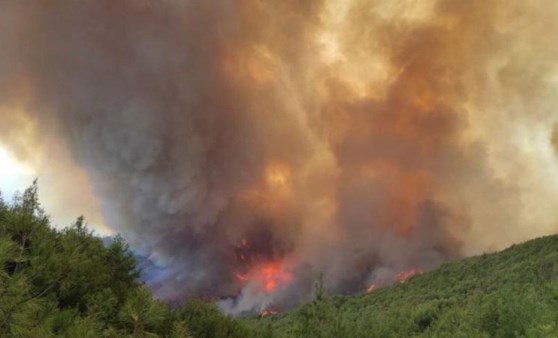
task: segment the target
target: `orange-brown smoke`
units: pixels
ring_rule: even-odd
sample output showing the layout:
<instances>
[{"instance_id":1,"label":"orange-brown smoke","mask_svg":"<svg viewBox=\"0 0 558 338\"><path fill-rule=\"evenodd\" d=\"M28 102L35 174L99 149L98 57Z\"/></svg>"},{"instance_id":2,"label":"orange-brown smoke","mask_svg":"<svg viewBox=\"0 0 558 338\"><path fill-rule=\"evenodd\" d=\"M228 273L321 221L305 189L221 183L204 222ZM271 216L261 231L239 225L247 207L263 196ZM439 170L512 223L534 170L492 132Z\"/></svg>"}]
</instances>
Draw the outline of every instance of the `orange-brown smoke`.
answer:
<instances>
[{"instance_id":1,"label":"orange-brown smoke","mask_svg":"<svg viewBox=\"0 0 558 338\"><path fill-rule=\"evenodd\" d=\"M86 172L96 197L101 201L105 223L151 253L151 258L167 268L167 272L151 283L158 296L173 300L200 293L228 298L220 306L232 313L290 306L310 296L314 279L323 272L325 287L332 292L355 292L382 281L396 280L403 271L425 271L454 258L494 249L554 231L558 223L556 208L558 183L557 127L558 49L554 47L558 33L558 4L542 0L511 1L495 0L408 0L395 2L386 0L222 0L208 1L87 0L81 1L0 1L0 39L7 48L0 54L1 142L25 160L56 147ZM72 178L71 165L56 164Z\"/></svg>"},{"instance_id":2,"label":"orange-brown smoke","mask_svg":"<svg viewBox=\"0 0 558 338\"><path fill-rule=\"evenodd\" d=\"M558 157L558 124L556 124L553 129L552 138L552 143L556 157Z\"/></svg>"}]
</instances>

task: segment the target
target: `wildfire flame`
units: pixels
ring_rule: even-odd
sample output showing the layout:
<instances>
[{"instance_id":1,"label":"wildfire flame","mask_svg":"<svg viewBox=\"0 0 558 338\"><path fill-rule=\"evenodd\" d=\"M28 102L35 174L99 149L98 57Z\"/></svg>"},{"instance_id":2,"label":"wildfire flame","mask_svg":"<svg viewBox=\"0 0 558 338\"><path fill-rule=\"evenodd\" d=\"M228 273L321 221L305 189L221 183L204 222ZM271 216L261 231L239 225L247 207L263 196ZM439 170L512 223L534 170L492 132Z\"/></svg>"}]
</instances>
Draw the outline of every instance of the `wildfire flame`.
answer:
<instances>
[{"instance_id":1,"label":"wildfire flame","mask_svg":"<svg viewBox=\"0 0 558 338\"><path fill-rule=\"evenodd\" d=\"M422 274L424 272L420 269L413 268L413 269L406 271L403 272L398 275L398 279L400 283L404 283L405 282L410 278L418 274Z\"/></svg>"},{"instance_id":2,"label":"wildfire flame","mask_svg":"<svg viewBox=\"0 0 558 338\"><path fill-rule=\"evenodd\" d=\"M280 313L279 312L274 310L264 309L266 310L261 311L259 317L262 318L263 318L276 315Z\"/></svg>"},{"instance_id":3,"label":"wildfire flame","mask_svg":"<svg viewBox=\"0 0 558 338\"><path fill-rule=\"evenodd\" d=\"M292 274L284 268L282 262L278 261L272 261L257 266L248 273L234 273L235 277L241 282L246 284L251 282L257 285L259 289L267 293L272 293L278 289L278 288L283 289L289 285L293 279Z\"/></svg>"},{"instance_id":4,"label":"wildfire flame","mask_svg":"<svg viewBox=\"0 0 558 338\"><path fill-rule=\"evenodd\" d=\"M238 272L234 273L234 274L237 280L241 281L242 282L248 282L249 280L249 276L246 274L240 273Z\"/></svg>"},{"instance_id":5,"label":"wildfire flame","mask_svg":"<svg viewBox=\"0 0 558 338\"><path fill-rule=\"evenodd\" d=\"M558 175L558 117L554 110L558 86L557 49L550 43L558 29L558 2L548 1L349 0L297 1L106 1L86 0L78 1L2 1L0 39L4 48L0 61L0 145L37 171L48 170L51 204L73 206L57 196L72 193L77 178L90 188L79 211L96 215L89 223L106 225L129 237L132 246L165 264L165 272L145 280L158 298L174 302L208 292L218 300L235 294L225 312L261 311L272 301L280 310L309 298L315 272L322 271L331 294L361 292L408 280L423 271L411 267L432 268L459 257L504 247L531 237L556 232ZM73 34L74 22L80 22L80 34ZM510 149L516 158L509 160Z\"/></svg>"},{"instance_id":6,"label":"wildfire flame","mask_svg":"<svg viewBox=\"0 0 558 338\"><path fill-rule=\"evenodd\" d=\"M376 288L377 288L375 284L371 284L370 287L369 285L366 291L366 293L370 293L376 290Z\"/></svg>"}]
</instances>

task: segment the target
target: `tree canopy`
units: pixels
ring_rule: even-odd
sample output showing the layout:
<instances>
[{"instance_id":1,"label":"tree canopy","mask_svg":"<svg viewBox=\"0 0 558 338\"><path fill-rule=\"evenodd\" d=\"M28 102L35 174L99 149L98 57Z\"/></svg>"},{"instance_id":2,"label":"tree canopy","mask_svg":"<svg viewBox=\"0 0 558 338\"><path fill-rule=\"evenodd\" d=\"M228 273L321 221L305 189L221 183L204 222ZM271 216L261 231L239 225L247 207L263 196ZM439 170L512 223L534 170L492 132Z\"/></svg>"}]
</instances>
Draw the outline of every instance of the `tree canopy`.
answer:
<instances>
[{"instance_id":1,"label":"tree canopy","mask_svg":"<svg viewBox=\"0 0 558 338\"><path fill-rule=\"evenodd\" d=\"M223 315L215 305L194 299L187 300L180 306L173 308L153 298L149 290L139 279L140 274L133 254L122 237L117 236L107 245L88 228L83 217L79 217L74 224L59 231L52 227L50 219L39 204L36 183L8 203L0 196L0 337L203 337L385 337L406 336L467 337L558 336L558 236L542 237L494 254L487 254L447 264L432 272L414 276L399 284L374 290L370 293L348 297L328 295L321 277L317 278L315 300L288 312L264 318L233 319Z\"/></svg>"},{"instance_id":2,"label":"tree canopy","mask_svg":"<svg viewBox=\"0 0 558 338\"><path fill-rule=\"evenodd\" d=\"M87 226L83 217L79 217L74 224L62 230L53 229L48 216L39 205L37 182L9 202L0 197L0 283L0 337L227 337L250 337L253 333L240 323L223 316L214 305L192 300L177 308L172 308L153 298L148 288L138 280L139 272L133 254L122 237L118 236L107 247Z\"/></svg>"}]
</instances>

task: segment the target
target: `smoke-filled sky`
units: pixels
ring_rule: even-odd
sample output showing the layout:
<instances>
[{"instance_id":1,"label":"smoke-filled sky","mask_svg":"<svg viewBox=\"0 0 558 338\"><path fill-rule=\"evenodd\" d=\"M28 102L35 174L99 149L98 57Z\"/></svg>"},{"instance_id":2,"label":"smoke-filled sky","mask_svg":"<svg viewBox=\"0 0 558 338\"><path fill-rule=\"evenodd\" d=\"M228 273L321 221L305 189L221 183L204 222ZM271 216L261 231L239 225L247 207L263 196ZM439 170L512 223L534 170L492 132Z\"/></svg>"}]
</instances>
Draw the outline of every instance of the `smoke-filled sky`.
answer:
<instances>
[{"instance_id":1,"label":"smoke-filled sky","mask_svg":"<svg viewBox=\"0 0 558 338\"><path fill-rule=\"evenodd\" d=\"M45 203L55 215L86 214L91 223L121 234L166 270L149 283L159 297L173 301L196 295L220 299L221 308L232 313L293 305L311 296L313 283L322 272L326 288L335 294L363 291L371 284L383 284L412 269L429 270L448 260L496 249L558 230L558 2L543 0L303 0L217 0L209 1L145 0L21 1L0 0L0 143L10 158L40 177Z\"/></svg>"}]
</instances>

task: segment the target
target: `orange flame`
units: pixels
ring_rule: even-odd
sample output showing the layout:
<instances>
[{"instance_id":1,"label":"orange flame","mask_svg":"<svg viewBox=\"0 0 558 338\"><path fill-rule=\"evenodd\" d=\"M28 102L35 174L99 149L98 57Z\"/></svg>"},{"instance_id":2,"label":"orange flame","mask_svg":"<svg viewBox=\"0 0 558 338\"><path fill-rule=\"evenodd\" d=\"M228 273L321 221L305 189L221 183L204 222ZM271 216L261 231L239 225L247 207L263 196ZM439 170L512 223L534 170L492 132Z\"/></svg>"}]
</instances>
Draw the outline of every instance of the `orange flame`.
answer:
<instances>
[{"instance_id":1,"label":"orange flame","mask_svg":"<svg viewBox=\"0 0 558 338\"><path fill-rule=\"evenodd\" d=\"M292 274L284 268L281 262L274 261L276 262L270 262L257 266L251 271L248 273L234 273L235 276L240 282L245 283L253 282L263 291L267 293L272 293L278 288L284 289L289 285L293 278Z\"/></svg>"},{"instance_id":2,"label":"orange flame","mask_svg":"<svg viewBox=\"0 0 558 338\"><path fill-rule=\"evenodd\" d=\"M249 280L249 276L246 274L244 274L236 272L237 273L234 273L235 276L239 281L244 282L248 282Z\"/></svg>"},{"instance_id":3,"label":"orange flame","mask_svg":"<svg viewBox=\"0 0 558 338\"><path fill-rule=\"evenodd\" d=\"M369 285L366 291L366 293L370 293L376 290L376 286L375 284L371 284L370 287Z\"/></svg>"},{"instance_id":4,"label":"orange flame","mask_svg":"<svg viewBox=\"0 0 558 338\"><path fill-rule=\"evenodd\" d=\"M421 269L419 269L413 268L413 269L406 271L403 272L398 275L398 279L400 283L406 282L408 279L415 275L424 273L423 272Z\"/></svg>"},{"instance_id":5,"label":"orange flame","mask_svg":"<svg viewBox=\"0 0 558 338\"><path fill-rule=\"evenodd\" d=\"M256 270L256 280L261 289L266 292L270 293L274 291L277 287L285 288L292 280L292 274L285 270L282 265L278 262L272 262L266 264L262 266Z\"/></svg>"},{"instance_id":6,"label":"orange flame","mask_svg":"<svg viewBox=\"0 0 558 338\"><path fill-rule=\"evenodd\" d=\"M266 310L268 309L261 311L259 317L262 318L263 318L267 317L276 315L280 312L273 310Z\"/></svg>"}]
</instances>

